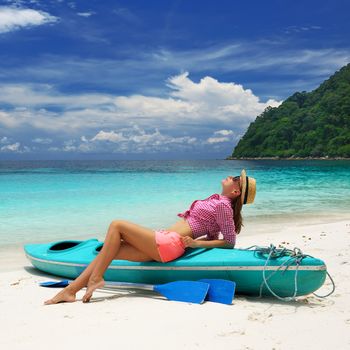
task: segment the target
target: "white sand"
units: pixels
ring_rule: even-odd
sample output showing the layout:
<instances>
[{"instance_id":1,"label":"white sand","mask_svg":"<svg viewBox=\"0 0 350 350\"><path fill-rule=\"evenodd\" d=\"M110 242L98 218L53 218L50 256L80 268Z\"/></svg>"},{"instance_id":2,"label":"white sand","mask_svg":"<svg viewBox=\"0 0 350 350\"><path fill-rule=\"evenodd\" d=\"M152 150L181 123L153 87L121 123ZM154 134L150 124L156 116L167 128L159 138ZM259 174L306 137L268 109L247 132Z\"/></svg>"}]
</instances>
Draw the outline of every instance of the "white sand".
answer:
<instances>
[{"instance_id":1,"label":"white sand","mask_svg":"<svg viewBox=\"0 0 350 350\"><path fill-rule=\"evenodd\" d=\"M93 301L85 305L81 301L44 307L43 301L51 297L57 291L38 287L37 282L51 279L31 268L18 248L11 262L7 256L1 257L2 271L0 275L0 349L91 349L95 348L128 349L274 349L350 349L350 271L349 267L350 239L350 220L324 224L286 224L268 234L268 226L255 229L247 226L247 232L257 231L257 235L240 235L238 246L281 244L291 248L297 246L305 252L325 260L329 271L335 280L337 288L334 294L326 299L320 299L314 296L302 297L296 302L285 303L274 299L265 299L237 297L231 306L214 303L199 305L168 301L150 297L145 294L111 294L96 292ZM319 293L326 293L332 288L328 280ZM77 296L82 298L83 291Z\"/></svg>"}]
</instances>

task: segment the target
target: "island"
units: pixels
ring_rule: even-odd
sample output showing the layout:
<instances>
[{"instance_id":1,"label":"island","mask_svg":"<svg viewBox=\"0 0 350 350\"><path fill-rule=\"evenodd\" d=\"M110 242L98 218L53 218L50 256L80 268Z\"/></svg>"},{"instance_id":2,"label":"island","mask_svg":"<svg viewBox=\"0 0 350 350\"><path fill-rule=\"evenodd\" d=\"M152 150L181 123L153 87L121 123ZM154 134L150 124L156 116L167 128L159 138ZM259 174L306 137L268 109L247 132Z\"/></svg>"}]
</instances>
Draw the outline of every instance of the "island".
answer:
<instances>
[{"instance_id":1,"label":"island","mask_svg":"<svg viewBox=\"0 0 350 350\"><path fill-rule=\"evenodd\" d=\"M244 135L237 144L232 153L233 154L225 159L307 159L313 158L320 159L350 159L350 64L347 64L325 81L316 89L310 92L297 92L288 98L278 107L269 107L252 122Z\"/></svg>"}]
</instances>

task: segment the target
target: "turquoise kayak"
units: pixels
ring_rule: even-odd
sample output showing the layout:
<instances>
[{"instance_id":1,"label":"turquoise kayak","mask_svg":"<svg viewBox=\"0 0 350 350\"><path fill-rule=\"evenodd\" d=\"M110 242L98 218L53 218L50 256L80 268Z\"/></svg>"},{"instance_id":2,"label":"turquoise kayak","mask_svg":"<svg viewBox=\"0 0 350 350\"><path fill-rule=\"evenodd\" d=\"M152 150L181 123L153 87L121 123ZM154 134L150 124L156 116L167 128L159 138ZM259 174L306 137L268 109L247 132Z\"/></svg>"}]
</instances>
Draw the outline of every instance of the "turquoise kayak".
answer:
<instances>
[{"instance_id":1,"label":"turquoise kayak","mask_svg":"<svg viewBox=\"0 0 350 350\"><path fill-rule=\"evenodd\" d=\"M282 297L306 295L315 291L323 285L327 272L325 263L321 260L307 255L299 254L294 251L284 249L266 250L258 248L250 249L228 249L218 248L206 249L198 248L194 249L188 248L183 256L169 263L149 262L135 262L123 260L113 260L104 275L105 281L115 281L154 284L166 283L180 280L219 279L226 279L236 282L236 293L248 295L272 295L271 291ZM91 239L84 241L69 240L43 244L28 244L23 247L27 257L36 268L47 273L71 279L76 278L96 256L104 244L96 239Z\"/></svg>"}]
</instances>

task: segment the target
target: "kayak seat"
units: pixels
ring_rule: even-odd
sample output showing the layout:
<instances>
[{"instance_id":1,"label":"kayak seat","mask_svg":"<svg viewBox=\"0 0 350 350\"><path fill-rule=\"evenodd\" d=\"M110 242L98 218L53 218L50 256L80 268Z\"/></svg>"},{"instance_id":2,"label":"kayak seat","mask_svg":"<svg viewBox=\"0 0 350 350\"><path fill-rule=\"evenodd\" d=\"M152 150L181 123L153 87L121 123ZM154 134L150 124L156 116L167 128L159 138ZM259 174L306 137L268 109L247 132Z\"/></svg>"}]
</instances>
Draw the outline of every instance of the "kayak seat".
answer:
<instances>
[{"instance_id":1,"label":"kayak seat","mask_svg":"<svg viewBox=\"0 0 350 350\"><path fill-rule=\"evenodd\" d=\"M59 242L53 245L49 248L49 251L61 251L65 250L70 249L80 244L82 242L80 241L61 241L63 242Z\"/></svg>"},{"instance_id":2,"label":"kayak seat","mask_svg":"<svg viewBox=\"0 0 350 350\"><path fill-rule=\"evenodd\" d=\"M102 243L98 245L97 245L95 249L95 253L96 253L100 252L103 246L103 243Z\"/></svg>"}]
</instances>

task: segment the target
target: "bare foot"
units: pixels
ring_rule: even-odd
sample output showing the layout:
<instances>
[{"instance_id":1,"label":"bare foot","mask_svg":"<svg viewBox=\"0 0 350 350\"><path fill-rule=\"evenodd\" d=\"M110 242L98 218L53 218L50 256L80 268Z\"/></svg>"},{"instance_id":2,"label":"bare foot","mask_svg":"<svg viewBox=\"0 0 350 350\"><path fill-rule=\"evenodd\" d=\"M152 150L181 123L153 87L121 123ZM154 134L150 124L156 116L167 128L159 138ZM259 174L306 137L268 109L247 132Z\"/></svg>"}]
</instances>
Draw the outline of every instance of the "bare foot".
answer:
<instances>
[{"instance_id":1,"label":"bare foot","mask_svg":"<svg viewBox=\"0 0 350 350\"><path fill-rule=\"evenodd\" d=\"M56 304L62 302L74 302L76 299L76 293L73 292L67 287L61 291L54 297L53 298L46 301L43 303L46 305Z\"/></svg>"},{"instance_id":2,"label":"bare foot","mask_svg":"<svg viewBox=\"0 0 350 350\"><path fill-rule=\"evenodd\" d=\"M103 278L98 279L90 278L87 286L87 290L85 294L82 299L84 303L89 302L91 298L93 293L96 289L101 288L104 286L105 282L103 279Z\"/></svg>"}]
</instances>

